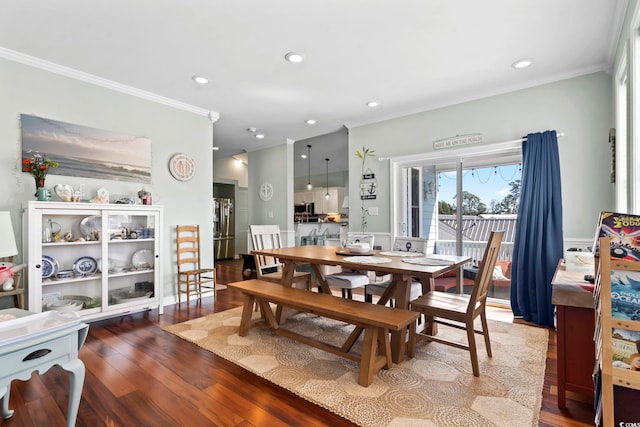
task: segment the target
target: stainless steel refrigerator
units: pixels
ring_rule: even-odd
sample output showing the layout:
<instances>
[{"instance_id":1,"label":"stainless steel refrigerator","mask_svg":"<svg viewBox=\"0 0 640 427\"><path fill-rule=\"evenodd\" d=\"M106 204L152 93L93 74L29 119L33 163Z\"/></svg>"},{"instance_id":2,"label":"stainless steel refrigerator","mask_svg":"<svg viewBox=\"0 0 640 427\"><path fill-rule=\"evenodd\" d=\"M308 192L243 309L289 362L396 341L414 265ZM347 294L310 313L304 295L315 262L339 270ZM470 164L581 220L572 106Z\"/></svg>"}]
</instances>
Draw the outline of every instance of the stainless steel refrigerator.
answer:
<instances>
[{"instance_id":1,"label":"stainless steel refrigerator","mask_svg":"<svg viewBox=\"0 0 640 427\"><path fill-rule=\"evenodd\" d=\"M213 215L214 229L214 255L216 260L223 259L233 258L235 250L235 231L234 210L233 199L225 198L214 198L214 211Z\"/></svg>"}]
</instances>

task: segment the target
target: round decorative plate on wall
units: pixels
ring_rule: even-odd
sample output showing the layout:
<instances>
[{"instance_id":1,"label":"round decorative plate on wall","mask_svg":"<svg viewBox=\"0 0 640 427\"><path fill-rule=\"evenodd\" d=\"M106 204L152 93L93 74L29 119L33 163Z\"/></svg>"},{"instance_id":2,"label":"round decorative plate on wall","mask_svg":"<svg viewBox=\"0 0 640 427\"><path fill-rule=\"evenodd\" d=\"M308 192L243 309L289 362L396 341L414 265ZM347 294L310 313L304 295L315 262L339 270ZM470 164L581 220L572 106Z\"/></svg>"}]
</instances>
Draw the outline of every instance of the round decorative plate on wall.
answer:
<instances>
[{"instance_id":1,"label":"round decorative plate on wall","mask_svg":"<svg viewBox=\"0 0 640 427\"><path fill-rule=\"evenodd\" d=\"M261 200L266 201L270 201L273 196L273 188L272 184L268 182L264 182L260 187L259 192L259 196Z\"/></svg>"},{"instance_id":2,"label":"round decorative plate on wall","mask_svg":"<svg viewBox=\"0 0 640 427\"><path fill-rule=\"evenodd\" d=\"M172 156L169 162L169 168L170 172L175 179L182 181L186 181L190 179L194 176L195 172L195 163L193 159L186 154L179 153Z\"/></svg>"}]
</instances>

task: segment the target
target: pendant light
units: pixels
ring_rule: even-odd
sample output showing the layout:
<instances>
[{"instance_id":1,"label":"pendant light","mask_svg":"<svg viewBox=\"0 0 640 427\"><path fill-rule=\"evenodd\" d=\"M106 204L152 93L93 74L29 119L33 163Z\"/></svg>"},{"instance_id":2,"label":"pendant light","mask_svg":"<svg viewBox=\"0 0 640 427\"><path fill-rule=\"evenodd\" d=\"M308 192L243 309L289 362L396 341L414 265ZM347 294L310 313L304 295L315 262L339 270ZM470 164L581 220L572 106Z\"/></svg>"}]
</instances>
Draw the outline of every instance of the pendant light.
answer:
<instances>
[{"instance_id":1,"label":"pendant light","mask_svg":"<svg viewBox=\"0 0 640 427\"><path fill-rule=\"evenodd\" d=\"M313 188L310 178L310 150L312 146L311 145L307 145L308 151L307 157L308 163L308 180L307 189L310 190Z\"/></svg>"},{"instance_id":2,"label":"pendant light","mask_svg":"<svg viewBox=\"0 0 640 427\"><path fill-rule=\"evenodd\" d=\"M328 174L329 158L325 158L326 162L326 190L325 199L328 200L329 200L330 196L328 190Z\"/></svg>"}]
</instances>

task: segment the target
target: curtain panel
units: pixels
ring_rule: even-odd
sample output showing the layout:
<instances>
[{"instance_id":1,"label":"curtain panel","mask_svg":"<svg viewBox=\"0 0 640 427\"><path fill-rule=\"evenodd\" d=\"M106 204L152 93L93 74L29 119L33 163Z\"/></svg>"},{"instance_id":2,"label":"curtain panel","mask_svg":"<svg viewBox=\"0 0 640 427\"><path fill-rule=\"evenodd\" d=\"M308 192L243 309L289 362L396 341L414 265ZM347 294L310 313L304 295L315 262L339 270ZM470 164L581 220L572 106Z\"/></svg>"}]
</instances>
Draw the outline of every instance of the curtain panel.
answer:
<instances>
[{"instance_id":1,"label":"curtain panel","mask_svg":"<svg viewBox=\"0 0 640 427\"><path fill-rule=\"evenodd\" d=\"M563 252L562 200L561 191L560 166L556 131L544 131L546 132L529 134L522 145L523 160L521 192L516 228L512 266L511 304L514 315L528 321L544 326L554 327L554 308L551 302L551 283L558 261L562 258Z\"/></svg>"}]
</instances>

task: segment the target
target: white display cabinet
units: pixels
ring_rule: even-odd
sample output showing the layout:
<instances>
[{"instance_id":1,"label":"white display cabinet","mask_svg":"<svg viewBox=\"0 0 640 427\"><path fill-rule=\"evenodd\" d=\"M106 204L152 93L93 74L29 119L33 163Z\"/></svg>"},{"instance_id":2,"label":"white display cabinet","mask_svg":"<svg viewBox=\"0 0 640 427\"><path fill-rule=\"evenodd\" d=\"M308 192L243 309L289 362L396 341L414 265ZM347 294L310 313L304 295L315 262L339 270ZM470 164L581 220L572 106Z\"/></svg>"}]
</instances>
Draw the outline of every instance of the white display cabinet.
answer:
<instances>
[{"instance_id":1,"label":"white display cabinet","mask_svg":"<svg viewBox=\"0 0 640 427\"><path fill-rule=\"evenodd\" d=\"M23 253L26 257L27 268L26 289L28 296L28 310L34 312L50 310L77 311L83 319L91 320L135 311L156 308L163 313L162 298L161 267L162 261L160 257L162 221L162 207L154 205L134 205L44 202L30 201L23 206Z\"/></svg>"}]
</instances>

